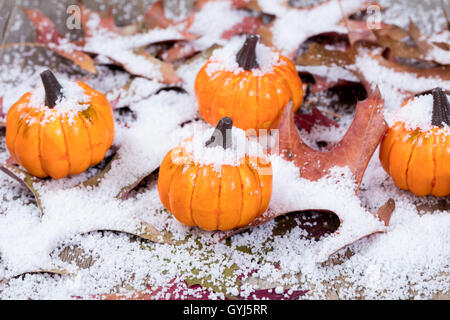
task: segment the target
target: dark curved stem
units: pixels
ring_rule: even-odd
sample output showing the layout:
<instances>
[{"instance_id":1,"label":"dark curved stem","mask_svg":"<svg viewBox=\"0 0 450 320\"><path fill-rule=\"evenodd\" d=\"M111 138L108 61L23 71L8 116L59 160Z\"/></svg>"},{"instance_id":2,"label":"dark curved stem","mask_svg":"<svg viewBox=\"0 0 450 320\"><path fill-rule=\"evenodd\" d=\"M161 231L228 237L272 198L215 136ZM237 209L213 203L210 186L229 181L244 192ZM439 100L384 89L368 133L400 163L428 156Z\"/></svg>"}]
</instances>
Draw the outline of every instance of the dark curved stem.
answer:
<instances>
[{"instance_id":1,"label":"dark curved stem","mask_svg":"<svg viewBox=\"0 0 450 320\"><path fill-rule=\"evenodd\" d=\"M230 148L231 146L231 138L228 133L232 128L233 124L232 119L228 117L225 117L220 120L219 121L211 137L205 144L206 147L212 147L221 146L225 149Z\"/></svg>"},{"instance_id":2,"label":"dark curved stem","mask_svg":"<svg viewBox=\"0 0 450 320\"><path fill-rule=\"evenodd\" d=\"M45 91L45 104L50 108L52 108L57 104L55 103L63 97L62 88L61 84L58 81L54 75L50 70L46 70L40 74Z\"/></svg>"},{"instance_id":3,"label":"dark curved stem","mask_svg":"<svg viewBox=\"0 0 450 320\"><path fill-rule=\"evenodd\" d=\"M436 88L432 90L433 100L433 108L432 121L432 125L442 127L446 124L446 125L450 125L450 104L446 94L441 88Z\"/></svg>"},{"instance_id":4,"label":"dark curved stem","mask_svg":"<svg viewBox=\"0 0 450 320\"><path fill-rule=\"evenodd\" d=\"M256 53L255 51L257 43L259 40L259 36L255 34L248 34L246 39L242 47L239 51L236 56L236 60L239 66L240 67L246 70L250 70L254 69L259 68L256 57Z\"/></svg>"}]
</instances>

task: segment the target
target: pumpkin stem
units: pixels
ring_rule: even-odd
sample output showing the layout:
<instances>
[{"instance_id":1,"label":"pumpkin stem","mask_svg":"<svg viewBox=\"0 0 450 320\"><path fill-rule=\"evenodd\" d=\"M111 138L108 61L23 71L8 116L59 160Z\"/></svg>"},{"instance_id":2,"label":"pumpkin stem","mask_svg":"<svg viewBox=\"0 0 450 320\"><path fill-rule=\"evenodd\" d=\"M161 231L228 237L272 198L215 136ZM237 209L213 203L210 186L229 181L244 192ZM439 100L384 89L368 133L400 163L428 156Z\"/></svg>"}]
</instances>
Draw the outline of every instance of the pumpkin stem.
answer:
<instances>
[{"instance_id":1,"label":"pumpkin stem","mask_svg":"<svg viewBox=\"0 0 450 320\"><path fill-rule=\"evenodd\" d=\"M231 140L227 133L232 129L233 123L232 119L229 117L225 117L220 120L219 121L211 137L205 144L206 147L212 147L221 146L225 149L230 148L231 144Z\"/></svg>"},{"instance_id":2,"label":"pumpkin stem","mask_svg":"<svg viewBox=\"0 0 450 320\"><path fill-rule=\"evenodd\" d=\"M56 104L57 101L63 97L62 88L61 84L58 81L54 75L50 70L46 70L40 74L45 91L45 103L49 108L53 108Z\"/></svg>"},{"instance_id":3,"label":"pumpkin stem","mask_svg":"<svg viewBox=\"0 0 450 320\"><path fill-rule=\"evenodd\" d=\"M239 51L236 56L236 60L239 66L240 67L246 70L250 70L260 68L256 58L256 53L255 51L257 43L259 40L259 36L255 34L248 34L244 43L242 47Z\"/></svg>"},{"instance_id":4,"label":"pumpkin stem","mask_svg":"<svg viewBox=\"0 0 450 320\"><path fill-rule=\"evenodd\" d=\"M433 98L433 108L432 121L432 125L440 127L444 127L443 123L450 125L450 106L449 101L445 92L440 88L436 88L432 90Z\"/></svg>"}]
</instances>

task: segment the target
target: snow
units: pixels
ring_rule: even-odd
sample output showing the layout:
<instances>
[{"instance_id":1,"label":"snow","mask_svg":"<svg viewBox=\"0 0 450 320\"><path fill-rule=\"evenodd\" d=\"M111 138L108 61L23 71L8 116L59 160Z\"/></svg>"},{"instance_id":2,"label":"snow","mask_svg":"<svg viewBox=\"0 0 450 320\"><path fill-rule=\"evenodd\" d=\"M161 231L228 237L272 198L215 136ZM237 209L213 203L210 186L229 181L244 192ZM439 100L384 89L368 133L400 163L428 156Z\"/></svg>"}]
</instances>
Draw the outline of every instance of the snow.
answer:
<instances>
[{"instance_id":1,"label":"snow","mask_svg":"<svg viewBox=\"0 0 450 320\"><path fill-rule=\"evenodd\" d=\"M275 20L274 24L271 28L273 35L273 41L275 46L280 49L281 53L288 56L292 55L299 46L308 38L313 35L328 32L333 32L346 33L347 29L340 23L343 18L343 13L350 14L364 7L364 1L358 0L345 0L337 1L331 0L322 2L310 10L307 8L289 9L284 5L285 1L279 0L259 0L258 2L264 12L277 15L279 18Z\"/></svg>"},{"instance_id":2,"label":"snow","mask_svg":"<svg viewBox=\"0 0 450 320\"><path fill-rule=\"evenodd\" d=\"M397 122L402 122L407 130L412 130L419 129L420 131L425 132L429 131L434 128L436 128L432 125L433 103L433 94L427 94L414 98L408 102L401 108L394 113L389 114L386 118L386 120L391 127ZM446 124L441 133L449 134L448 127ZM450 98L448 94L446 99Z\"/></svg>"},{"instance_id":3,"label":"snow","mask_svg":"<svg viewBox=\"0 0 450 320\"><path fill-rule=\"evenodd\" d=\"M234 164L254 148L224 150L220 147L208 148L203 145L214 129L199 119L193 84L198 70L205 64L207 56L175 68L188 94L158 90L166 87L157 72L135 59L131 49L146 43L177 36L177 29L130 37L116 37L99 32L97 42L88 46L148 73L152 80L97 66L99 74L85 81L112 101L120 97L115 111L116 131L114 146L119 151L97 186L83 186L82 182L100 173L106 162L79 175L59 180L41 180L32 184L39 194L43 210L41 214L29 190L6 175L0 175L0 273L0 299L70 299L120 291L130 292L150 287L155 288L188 279L208 278L209 283L220 290L210 298L223 298L227 294L249 297L255 289L273 288L272 292L282 293L284 288L310 290L305 298L330 298L330 289L340 298L409 299L430 299L439 293L449 294L448 279L450 271L450 221L447 198L419 197L397 188L380 165L378 149L372 157L357 196L354 180L348 168L333 168L329 176L313 182L301 177L297 167L276 155L270 155L273 171L273 193L266 215L312 209L334 211L341 221L338 232L313 240L298 224L280 234L281 220L271 220L249 231L235 235L227 241L219 241L223 234L203 231L182 225L163 208L158 195L156 170L167 152L184 140L197 163ZM352 68L364 70L372 89L378 86L386 102L385 118L391 124L399 119L412 127L427 129L430 122L430 95L422 95L401 108L410 91L426 91L438 86L450 90L450 83L439 79L418 77L386 68L369 54L362 52ZM337 1L325 1L313 11L288 10L278 1L259 0L266 12L280 15L273 27L279 47L290 53L314 31L344 30L339 24L341 12ZM188 31L198 33L200 37L192 41L197 50L203 50L215 43L225 45L224 49L215 51L214 56L231 63L234 50L242 44L243 37L235 37L229 41L221 40L221 34L251 13L232 9L228 1L215 1L205 5ZM8 54L9 63L0 69L0 94L3 98L5 112L22 94L40 86L39 73L46 69L46 65L20 69L22 55ZM322 140L332 145L340 140L353 119L353 110L339 110L338 127L315 126L310 133L299 132L310 146ZM77 76L55 71L70 100L58 103L57 110L78 110L83 94L74 83ZM298 68L334 80L340 79L355 80L352 73L340 67L325 68L320 66ZM144 222L171 239L171 244L146 241L136 236ZM391 197L397 204L387 229L373 214ZM63 260L60 254L67 248L83 252L79 259L93 261L88 268ZM270 67L276 60L275 55L259 44L257 54L260 65ZM361 1L342 0L344 11L349 13L361 5ZM0 135L0 162L8 160L4 135ZM330 100L320 96L320 110L334 112ZM146 177L124 200L117 195ZM43 91L39 88L32 94L37 107L43 102ZM306 214L292 213L286 218L298 223ZM232 137L244 139L243 131L233 128ZM31 273L55 269L64 274ZM320 216L318 212L307 212L314 217ZM313 219L308 224L313 226L318 223ZM187 293L200 294L191 288ZM237 275L243 275L241 285ZM379 231L369 238L364 236ZM253 141L246 146L256 146ZM226 64L230 70L236 67Z\"/></svg>"},{"instance_id":4,"label":"snow","mask_svg":"<svg viewBox=\"0 0 450 320\"><path fill-rule=\"evenodd\" d=\"M411 97L411 93L419 93L431 90L437 87L441 87L445 90L450 90L450 81L441 79L437 77L424 77L411 73L401 72L397 72L380 64L376 58L367 52L362 52L356 56L355 63L355 67L360 70L364 70L364 74L367 80L371 85L372 89L378 87L385 101L385 113L399 109L403 104L406 99Z\"/></svg>"},{"instance_id":5,"label":"snow","mask_svg":"<svg viewBox=\"0 0 450 320\"><path fill-rule=\"evenodd\" d=\"M17 106L20 109L30 107L44 112L44 116L39 120L41 124L45 124L56 118L63 117L67 120L69 125L75 123L74 118L78 113L86 110L89 106L90 96L85 93L83 88L76 83L69 81L61 81L62 91L62 97L56 101L55 107L51 108L45 105L45 91L43 85L40 86L33 90L28 103ZM35 118L27 119L27 124L31 121L38 121Z\"/></svg>"},{"instance_id":6,"label":"snow","mask_svg":"<svg viewBox=\"0 0 450 320\"><path fill-rule=\"evenodd\" d=\"M230 1L219 0L205 3L201 10L196 14L193 22L188 31L201 36L193 42L193 46L197 51L206 49L215 44L223 45L227 42L221 38L224 32L240 22L246 17L250 16L250 14L242 11L233 10ZM226 19L222 18L226 16Z\"/></svg>"},{"instance_id":7,"label":"snow","mask_svg":"<svg viewBox=\"0 0 450 320\"><path fill-rule=\"evenodd\" d=\"M164 79L159 65L142 55L137 53L139 49L153 43L155 43L172 40L182 40L183 36L180 29L181 25L171 27L164 29L158 28L152 29L146 32L133 35L123 36L101 28L99 26L100 21L97 15L91 15L90 19L87 24L91 30L98 30L92 37L89 37L83 47L83 50L105 56L123 65L129 72L160 81Z\"/></svg>"},{"instance_id":8,"label":"snow","mask_svg":"<svg viewBox=\"0 0 450 320\"><path fill-rule=\"evenodd\" d=\"M236 60L236 56L238 52L243 46L245 39L244 37L241 38L236 38L230 41L227 45L222 48L214 50L206 69L208 76L213 77L217 73L221 71L227 71L237 75L246 71L239 66ZM273 67L281 65L286 62L281 60L279 54L271 48L266 46L260 42L258 42L255 49L256 56L256 60L259 66L259 68L251 70L254 76L260 77L273 72Z\"/></svg>"},{"instance_id":9,"label":"snow","mask_svg":"<svg viewBox=\"0 0 450 320\"><path fill-rule=\"evenodd\" d=\"M177 158L171 159L176 163L195 163L203 166L212 165L215 170L220 172L222 166L226 165L233 166L238 166L246 162L246 157L254 158L258 157L261 161L268 162L269 160L265 154L261 146L257 141L248 139L245 132L238 128L234 127L226 133L230 142L229 147L224 149L222 145L214 146L207 146L205 145L214 133L214 128L210 128L205 130L204 125L195 125L193 131L192 139L184 140L179 146L179 151L174 154ZM221 141L226 137L220 137L216 135L215 138ZM253 164L251 160L249 164Z\"/></svg>"}]
</instances>

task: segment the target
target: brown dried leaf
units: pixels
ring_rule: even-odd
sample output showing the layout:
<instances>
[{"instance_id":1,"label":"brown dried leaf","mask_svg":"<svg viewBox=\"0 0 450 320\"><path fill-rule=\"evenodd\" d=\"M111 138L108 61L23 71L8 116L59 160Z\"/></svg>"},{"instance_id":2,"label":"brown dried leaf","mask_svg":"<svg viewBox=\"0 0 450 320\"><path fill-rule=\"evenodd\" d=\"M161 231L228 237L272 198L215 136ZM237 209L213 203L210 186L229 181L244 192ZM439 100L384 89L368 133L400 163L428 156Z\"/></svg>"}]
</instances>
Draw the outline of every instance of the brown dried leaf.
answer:
<instances>
[{"instance_id":1,"label":"brown dried leaf","mask_svg":"<svg viewBox=\"0 0 450 320\"><path fill-rule=\"evenodd\" d=\"M354 63L354 53L350 50L346 51L334 50L328 50L323 46L314 42L309 45L308 50L301 55L296 58L295 62L297 65L312 66L318 66L325 65L330 67L335 66L345 67L350 65Z\"/></svg>"},{"instance_id":2,"label":"brown dried leaf","mask_svg":"<svg viewBox=\"0 0 450 320\"><path fill-rule=\"evenodd\" d=\"M95 74L96 72L94 62L89 55L77 49L77 47L75 43L69 41L59 33L52 21L37 9L30 9L22 8L35 27L36 31L36 35L35 42L40 44L62 56L72 61L83 69Z\"/></svg>"},{"instance_id":3,"label":"brown dried leaf","mask_svg":"<svg viewBox=\"0 0 450 320\"><path fill-rule=\"evenodd\" d=\"M89 187L97 187L101 182L104 177L110 170L113 162L117 160L118 158L118 153L115 153L114 155L106 166L105 168L95 175L82 183L78 186Z\"/></svg>"},{"instance_id":4,"label":"brown dried leaf","mask_svg":"<svg viewBox=\"0 0 450 320\"><path fill-rule=\"evenodd\" d=\"M2 285L6 283L10 280L21 276L27 274L46 274L65 275L70 275L70 272L64 269L40 269L38 270L28 271L20 273L4 279L0 280L0 285Z\"/></svg>"},{"instance_id":5,"label":"brown dried leaf","mask_svg":"<svg viewBox=\"0 0 450 320\"><path fill-rule=\"evenodd\" d=\"M2 171L19 182L32 192L36 200L37 205L40 210L42 216L44 212L41 204L40 195L36 188L34 186L35 183L39 183L39 179L31 175L17 166L13 164L4 164L0 166L0 170Z\"/></svg>"}]
</instances>

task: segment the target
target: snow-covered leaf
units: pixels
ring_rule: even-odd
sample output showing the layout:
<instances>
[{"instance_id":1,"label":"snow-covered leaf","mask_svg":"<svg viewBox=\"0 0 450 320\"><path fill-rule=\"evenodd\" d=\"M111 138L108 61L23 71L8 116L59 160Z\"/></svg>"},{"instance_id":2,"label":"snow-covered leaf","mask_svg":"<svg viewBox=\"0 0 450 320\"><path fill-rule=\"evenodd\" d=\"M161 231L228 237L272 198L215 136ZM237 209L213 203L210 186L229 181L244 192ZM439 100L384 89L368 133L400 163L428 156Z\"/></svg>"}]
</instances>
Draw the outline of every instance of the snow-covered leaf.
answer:
<instances>
[{"instance_id":1,"label":"snow-covered leaf","mask_svg":"<svg viewBox=\"0 0 450 320\"><path fill-rule=\"evenodd\" d=\"M36 200L36 203L41 212L41 216L44 212L41 203L41 197L38 191L33 184L39 183L39 179L31 175L27 172L20 168L16 165L12 164L4 164L0 166L0 170L19 182L24 186L31 191L34 196Z\"/></svg>"},{"instance_id":2,"label":"snow-covered leaf","mask_svg":"<svg viewBox=\"0 0 450 320\"><path fill-rule=\"evenodd\" d=\"M22 8L35 27L36 33L35 43L40 44L75 63L83 69L95 74L96 70L94 63L90 56L80 50L78 45L69 41L69 40L61 35L52 21L37 9L30 9Z\"/></svg>"},{"instance_id":3,"label":"snow-covered leaf","mask_svg":"<svg viewBox=\"0 0 450 320\"><path fill-rule=\"evenodd\" d=\"M368 99L358 103L354 120L343 139L332 150L325 152L314 150L307 146L298 135L291 112L290 103L286 109L280 125L280 150L283 150L283 156L290 161L292 161L299 167L301 177L314 181L319 179L328 174L330 169L336 166L343 167L348 166L355 177L356 186L359 186L368 163L387 128L382 112L384 103L378 90L368 96Z\"/></svg>"}]
</instances>

